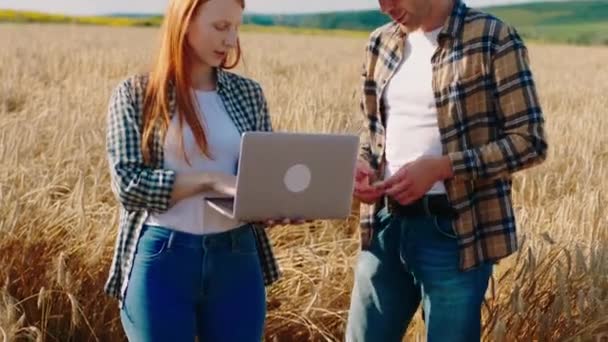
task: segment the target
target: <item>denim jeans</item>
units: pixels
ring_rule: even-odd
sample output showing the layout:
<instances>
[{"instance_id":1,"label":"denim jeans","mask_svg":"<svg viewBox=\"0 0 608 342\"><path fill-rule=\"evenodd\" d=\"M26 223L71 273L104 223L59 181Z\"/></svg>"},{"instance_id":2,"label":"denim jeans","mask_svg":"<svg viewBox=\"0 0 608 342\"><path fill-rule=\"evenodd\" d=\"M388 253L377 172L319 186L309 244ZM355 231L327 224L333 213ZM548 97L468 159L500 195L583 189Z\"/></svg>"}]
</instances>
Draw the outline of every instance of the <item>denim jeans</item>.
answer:
<instances>
[{"instance_id":1,"label":"denim jeans","mask_svg":"<svg viewBox=\"0 0 608 342\"><path fill-rule=\"evenodd\" d=\"M411 217L398 217L391 215L386 208L379 211L370 249L361 252L357 263L346 332L346 340L356 342L380 341L384 342L401 341L413 316L422 303L426 328L427 341L434 342L480 341L481 308L492 270L492 264L486 264L466 272L459 271L458 245L450 220L433 216Z\"/></svg>"},{"instance_id":2,"label":"denim jeans","mask_svg":"<svg viewBox=\"0 0 608 342\"><path fill-rule=\"evenodd\" d=\"M161 341L193 341L196 335L199 341L258 341L262 340L266 310L266 294L254 235L251 225L246 225L230 232L200 236L174 231L160 227L145 226L138 244L134 264L121 315L122 324L129 340L138 342Z\"/></svg>"}]
</instances>

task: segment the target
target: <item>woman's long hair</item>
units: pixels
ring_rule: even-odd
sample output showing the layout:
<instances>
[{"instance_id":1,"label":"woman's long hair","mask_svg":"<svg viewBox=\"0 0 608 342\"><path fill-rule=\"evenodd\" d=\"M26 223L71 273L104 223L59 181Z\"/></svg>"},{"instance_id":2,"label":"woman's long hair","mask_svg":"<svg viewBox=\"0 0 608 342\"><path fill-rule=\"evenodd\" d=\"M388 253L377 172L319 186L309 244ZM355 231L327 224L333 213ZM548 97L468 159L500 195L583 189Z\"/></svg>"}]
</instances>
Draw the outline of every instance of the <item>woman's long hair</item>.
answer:
<instances>
[{"instance_id":1,"label":"woman's long hair","mask_svg":"<svg viewBox=\"0 0 608 342\"><path fill-rule=\"evenodd\" d=\"M192 19L203 4L210 0L170 0L160 31L160 46L151 70L145 94L143 113L142 151L145 163L150 163L152 159L152 154L155 132L158 126L163 142L170 123L170 94L174 91L176 108L181 128L186 121L201 152L206 156L210 157L207 136L198 115L198 110L194 103L191 88L191 82L188 76L195 56L186 39L188 28ZM241 46L237 40L237 47L231 51L221 65L222 69L231 69L237 66L241 57ZM182 129L179 129L179 136L184 157L188 159L184 149ZM241 5L244 9L244 0L236 0Z\"/></svg>"}]
</instances>

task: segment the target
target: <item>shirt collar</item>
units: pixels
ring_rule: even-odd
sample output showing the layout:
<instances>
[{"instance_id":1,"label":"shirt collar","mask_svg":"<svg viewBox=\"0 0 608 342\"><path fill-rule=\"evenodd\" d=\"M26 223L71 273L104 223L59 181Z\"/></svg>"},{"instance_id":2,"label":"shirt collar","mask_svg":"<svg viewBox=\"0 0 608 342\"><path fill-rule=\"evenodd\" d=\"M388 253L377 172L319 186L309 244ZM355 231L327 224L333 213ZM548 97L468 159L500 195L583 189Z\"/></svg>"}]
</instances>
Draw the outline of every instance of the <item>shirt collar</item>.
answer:
<instances>
[{"instance_id":1,"label":"shirt collar","mask_svg":"<svg viewBox=\"0 0 608 342\"><path fill-rule=\"evenodd\" d=\"M221 68L215 68L217 81L218 90L230 90L232 86L230 80L229 76L227 72Z\"/></svg>"},{"instance_id":2,"label":"shirt collar","mask_svg":"<svg viewBox=\"0 0 608 342\"><path fill-rule=\"evenodd\" d=\"M457 38L461 31L464 25L465 18L468 8L465 3L461 0L455 0L454 5L450 14L446 20L441 31L440 30L439 36L445 36L451 38Z\"/></svg>"}]
</instances>

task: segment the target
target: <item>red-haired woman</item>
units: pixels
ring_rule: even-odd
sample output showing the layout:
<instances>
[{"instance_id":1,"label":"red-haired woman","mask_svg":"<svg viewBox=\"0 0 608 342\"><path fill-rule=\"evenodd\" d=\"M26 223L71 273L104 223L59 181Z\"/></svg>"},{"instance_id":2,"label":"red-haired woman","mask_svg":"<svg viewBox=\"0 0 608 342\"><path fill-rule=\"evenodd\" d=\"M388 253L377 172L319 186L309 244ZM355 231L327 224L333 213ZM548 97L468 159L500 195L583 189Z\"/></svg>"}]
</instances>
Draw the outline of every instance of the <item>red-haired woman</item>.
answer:
<instances>
[{"instance_id":1,"label":"red-haired woman","mask_svg":"<svg viewBox=\"0 0 608 342\"><path fill-rule=\"evenodd\" d=\"M211 192L231 194L234 190L235 177L241 134L246 131L272 131L265 97L258 83L225 70L236 67L241 55L238 33L245 0L170 0L161 31L161 43L155 63L148 74L130 76L118 85L111 96L108 116L107 147L112 189L120 204L120 222L113 260L105 291L119 301L123 328L131 341L193 341L196 335L200 341L258 341L262 339L266 310L266 286L279 279L279 271L267 236L262 226L229 219L205 205L204 197Z\"/></svg>"}]
</instances>

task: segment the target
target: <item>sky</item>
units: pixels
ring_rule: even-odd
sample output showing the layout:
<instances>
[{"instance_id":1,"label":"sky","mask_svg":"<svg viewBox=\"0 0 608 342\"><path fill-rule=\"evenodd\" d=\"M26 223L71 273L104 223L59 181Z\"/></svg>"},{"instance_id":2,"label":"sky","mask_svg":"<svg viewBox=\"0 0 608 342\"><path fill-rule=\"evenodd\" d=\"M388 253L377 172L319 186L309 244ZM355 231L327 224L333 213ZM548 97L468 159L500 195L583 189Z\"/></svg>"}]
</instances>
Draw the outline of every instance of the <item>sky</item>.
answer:
<instances>
[{"instance_id":1,"label":"sky","mask_svg":"<svg viewBox=\"0 0 608 342\"><path fill-rule=\"evenodd\" d=\"M94 15L114 13L152 13L157 14L162 13L168 0L0 0L0 9L11 9L41 11L51 13L75 15ZM276 14L281 13L303 13L345 10L373 9L378 7L378 0L246 0L246 11L250 12ZM529 0L464 0L468 5L474 7L529 2Z\"/></svg>"}]
</instances>

